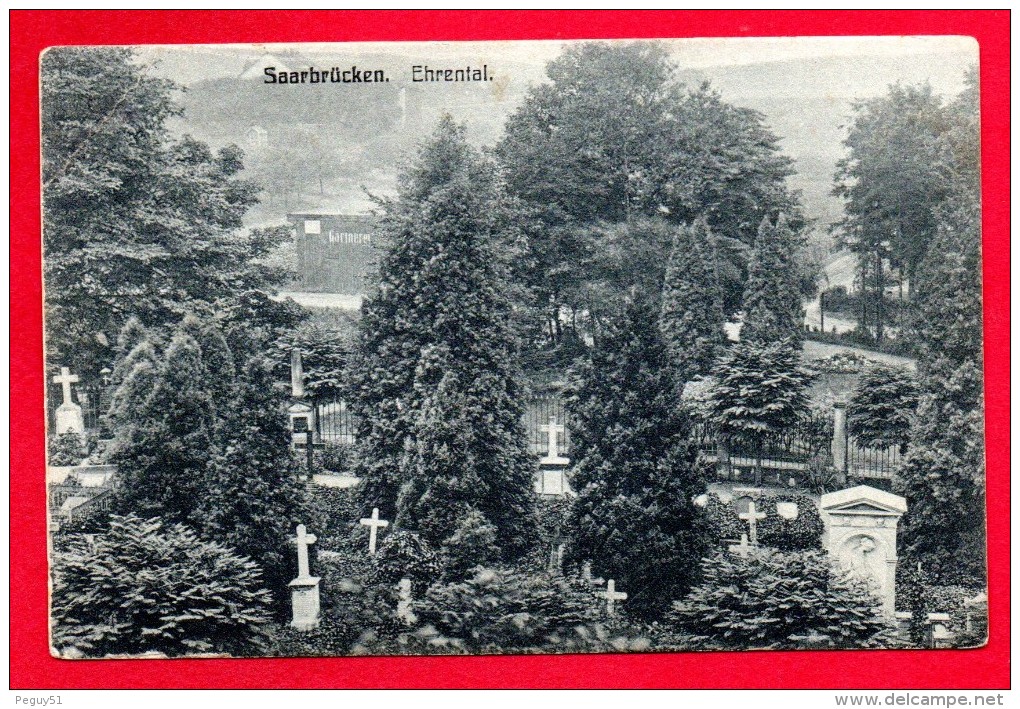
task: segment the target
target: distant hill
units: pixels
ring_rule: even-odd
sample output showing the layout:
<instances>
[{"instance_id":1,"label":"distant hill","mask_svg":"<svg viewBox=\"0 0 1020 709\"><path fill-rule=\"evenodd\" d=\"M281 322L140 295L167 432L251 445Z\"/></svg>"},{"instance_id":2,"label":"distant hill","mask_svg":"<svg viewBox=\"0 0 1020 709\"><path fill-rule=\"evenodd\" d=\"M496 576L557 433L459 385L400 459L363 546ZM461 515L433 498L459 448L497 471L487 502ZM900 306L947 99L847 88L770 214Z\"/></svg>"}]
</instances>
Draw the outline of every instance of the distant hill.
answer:
<instances>
[{"instance_id":1,"label":"distant hill","mask_svg":"<svg viewBox=\"0 0 1020 709\"><path fill-rule=\"evenodd\" d=\"M371 85L267 86L261 82L261 61L281 62L295 69L313 66L351 66L352 54L274 51L261 56L238 52L227 57L209 48L166 53L163 71L188 85L182 99L186 113L172 127L218 146L234 142L246 149L251 175L267 186L262 206L250 215L253 223L279 222L287 210L362 211L373 206L367 193L384 194L392 192L396 172L444 112L467 124L469 140L480 146L491 145L500 138L505 120L523 100L529 85L544 80L544 59L500 62L501 80L487 83L414 84L409 79L412 64L436 64L435 52L425 46L417 55L409 50L399 54L380 52L355 55L358 67L384 70L391 83ZM789 184L802 192L807 213L823 227L841 218L841 202L830 194L836 162L843 154L842 140L854 100L882 94L889 83L930 81L936 90L951 96L961 88L966 62L956 55L916 55L908 57L824 57L679 70L679 79L692 86L708 80L727 101L762 112L798 171Z\"/></svg>"}]
</instances>

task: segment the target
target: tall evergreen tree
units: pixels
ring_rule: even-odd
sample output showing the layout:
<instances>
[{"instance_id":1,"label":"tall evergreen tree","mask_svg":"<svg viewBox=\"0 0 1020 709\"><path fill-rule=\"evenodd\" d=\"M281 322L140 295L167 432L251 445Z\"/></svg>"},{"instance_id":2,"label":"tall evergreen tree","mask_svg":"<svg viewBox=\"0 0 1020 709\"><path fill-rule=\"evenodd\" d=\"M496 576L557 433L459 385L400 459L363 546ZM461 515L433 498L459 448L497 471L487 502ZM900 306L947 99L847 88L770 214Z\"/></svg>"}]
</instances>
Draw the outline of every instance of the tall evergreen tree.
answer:
<instances>
[{"instance_id":1,"label":"tall evergreen tree","mask_svg":"<svg viewBox=\"0 0 1020 709\"><path fill-rule=\"evenodd\" d=\"M748 278L743 297L744 321L740 340L768 344L787 339L798 345L802 338L803 311L801 305L798 274L794 262L795 236L789 227L784 216L780 215L773 226L766 217L760 225L748 268Z\"/></svg>"},{"instance_id":2,"label":"tall evergreen tree","mask_svg":"<svg viewBox=\"0 0 1020 709\"><path fill-rule=\"evenodd\" d=\"M571 507L569 558L576 563L590 561L594 572L613 579L629 594L627 609L644 618L657 618L697 580L698 561L706 552L706 526L701 512L692 500L705 490L706 476L697 461L697 451L688 439L689 425L679 405L667 350L659 332L657 308L646 296L639 295L629 303L622 317L577 371L570 402L572 447L579 457L571 483L578 494Z\"/></svg>"},{"instance_id":3,"label":"tall evergreen tree","mask_svg":"<svg viewBox=\"0 0 1020 709\"><path fill-rule=\"evenodd\" d=\"M720 349L725 343L722 304L712 250L712 234L705 221L699 218L692 225L679 227L675 232L663 286L660 327L669 352L678 386L710 371Z\"/></svg>"},{"instance_id":4,"label":"tall evergreen tree","mask_svg":"<svg viewBox=\"0 0 1020 709\"><path fill-rule=\"evenodd\" d=\"M229 409L223 413L221 429L223 441L212 453L206 472L203 493L190 517L193 525L205 539L214 540L232 548L256 562L263 571L267 586L279 600L286 600L287 584L297 573L290 539L296 524L307 521L302 514L302 491L292 468L289 425L284 409L284 395L273 387L272 364L267 359L257 358L248 362L243 371L229 383L236 394Z\"/></svg>"},{"instance_id":5,"label":"tall evergreen tree","mask_svg":"<svg viewBox=\"0 0 1020 709\"><path fill-rule=\"evenodd\" d=\"M359 493L365 510L378 506L382 512L423 526L416 531L430 538L446 534L448 515L428 507L447 503L427 491L470 475L481 481L461 502L481 512L497 528L499 545L509 556L523 551L532 533L533 462L526 446L522 420L524 398L519 369L520 342L514 326L513 295L504 246L509 239L499 184L492 166L467 145L462 129L447 116L422 148L414 165L400 178L397 197L386 203L380 230L388 248L381 261L379 290L364 304L360 340L351 376L352 399L360 418ZM447 468L414 452L422 448L440 451L452 435L460 436ZM456 401L461 432L452 431L429 412L450 410L449 401Z\"/></svg>"},{"instance_id":6,"label":"tall evergreen tree","mask_svg":"<svg viewBox=\"0 0 1020 709\"><path fill-rule=\"evenodd\" d=\"M114 415L118 425L111 461L118 464L121 483L116 495L116 507L121 511L161 517L170 522L187 522L203 493L206 467L211 455L217 423L199 346L194 339L184 334L174 335L160 362L154 368L151 362L142 359L120 387L131 384L132 394L117 397L121 410ZM144 382L152 387L147 390L138 385Z\"/></svg>"},{"instance_id":7,"label":"tall evergreen tree","mask_svg":"<svg viewBox=\"0 0 1020 709\"><path fill-rule=\"evenodd\" d=\"M956 183L957 194L949 199L940 214L938 231L929 254L919 269L921 288L916 292L913 325L919 352L918 371L920 398L910 437L908 457L897 478L898 490L908 498L908 512L904 518L899 542L906 558L919 561L941 582L985 583L985 488L982 353L982 319L980 265L980 211L977 193L966 184Z\"/></svg>"}]
</instances>

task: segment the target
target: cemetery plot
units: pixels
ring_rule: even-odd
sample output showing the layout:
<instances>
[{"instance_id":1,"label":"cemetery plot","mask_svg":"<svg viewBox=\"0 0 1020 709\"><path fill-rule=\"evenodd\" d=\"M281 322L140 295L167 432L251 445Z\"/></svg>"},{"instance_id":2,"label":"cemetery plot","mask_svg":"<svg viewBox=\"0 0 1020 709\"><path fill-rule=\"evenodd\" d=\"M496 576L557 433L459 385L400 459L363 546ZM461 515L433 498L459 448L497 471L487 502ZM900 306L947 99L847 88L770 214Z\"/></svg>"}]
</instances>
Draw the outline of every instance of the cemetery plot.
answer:
<instances>
[{"instance_id":1,"label":"cemetery plot","mask_svg":"<svg viewBox=\"0 0 1020 709\"><path fill-rule=\"evenodd\" d=\"M724 88L690 80L690 48L681 41L477 45L501 86L408 86L400 68L424 62L421 45L385 45L372 58L391 81L302 97L307 85L263 86L266 66L283 75L346 61L335 47L216 47L216 68L179 48L56 47L42 57L48 491L52 590L52 647L59 656L301 656L972 647L987 636L976 76L963 65L977 59L970 44L937 37L941 60L928 62L913 38L868 38L850 59L834 52L801 61L792 37L759 57L734 39L714 43L704 74ZM843 96L841 78L858 57L875 71L859 81L866 97ZM165 66L184 66L199 80L179 93ZM831 97L823 111L789 86ZM955 78L918 76L932 67L953 66ZM783 113L761 97L784 90Z\"/></svg>"}]
</instances>

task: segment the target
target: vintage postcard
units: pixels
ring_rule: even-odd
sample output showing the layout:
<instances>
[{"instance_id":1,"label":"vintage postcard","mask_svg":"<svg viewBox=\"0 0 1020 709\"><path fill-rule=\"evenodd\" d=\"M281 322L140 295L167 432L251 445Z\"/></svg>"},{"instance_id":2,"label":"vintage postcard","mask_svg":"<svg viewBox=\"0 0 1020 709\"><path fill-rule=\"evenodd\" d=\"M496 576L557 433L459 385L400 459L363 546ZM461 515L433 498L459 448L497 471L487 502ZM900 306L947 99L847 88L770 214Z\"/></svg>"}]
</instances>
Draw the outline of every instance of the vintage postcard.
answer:
<instances>
[{"instance_id":1,"label":"vintage postcard","mask_svg":"<svg viewBox=\"0 0 1020 709\"><path fill-rule=\"evenodd\" d=\"M968 37L728 38L724 39L51 47L40 56L51 653L60 658L221 656L257 657L979 647L987 636L978 43Z\"/></svg>"}]
</instances>

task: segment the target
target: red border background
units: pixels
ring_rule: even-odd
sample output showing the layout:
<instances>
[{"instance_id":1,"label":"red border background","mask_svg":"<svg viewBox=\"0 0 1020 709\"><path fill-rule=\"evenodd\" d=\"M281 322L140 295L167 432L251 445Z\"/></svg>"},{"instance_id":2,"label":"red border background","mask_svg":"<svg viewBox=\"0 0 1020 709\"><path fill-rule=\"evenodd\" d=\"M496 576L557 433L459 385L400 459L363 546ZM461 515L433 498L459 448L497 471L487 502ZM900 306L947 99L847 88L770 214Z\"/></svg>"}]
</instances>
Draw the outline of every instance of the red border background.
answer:
<instances>
[{"instance_id":1,"label":"red border background","mask_svg":"<svg viewBox=\"0 0 1020 709\"><path fill-rule=\"evenodd\" d=\"M12 11L11 16L11 421L17 423L18 436L11 436L11 679L11 688L154 688L527 687L863 688L1006 688L1009 682L1009 11L690 11L684 12L462 11ZM38 55L48 45L234 43L381 40L457 40L848 35L969 35L979 40L982 125L985 331L991 633L989 644L978 650L795 652L494 657L60 661L48 656L47 603L42 346Z\"/></svg>"}]
</instances>

